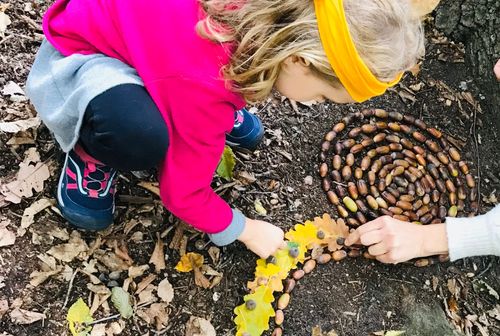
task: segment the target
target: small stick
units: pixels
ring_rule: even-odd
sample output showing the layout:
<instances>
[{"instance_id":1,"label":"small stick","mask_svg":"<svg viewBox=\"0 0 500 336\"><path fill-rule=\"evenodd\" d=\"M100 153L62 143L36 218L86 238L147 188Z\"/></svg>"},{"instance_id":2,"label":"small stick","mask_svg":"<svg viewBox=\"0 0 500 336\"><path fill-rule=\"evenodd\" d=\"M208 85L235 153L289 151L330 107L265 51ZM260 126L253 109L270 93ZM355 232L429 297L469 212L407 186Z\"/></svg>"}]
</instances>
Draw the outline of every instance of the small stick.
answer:
<instances>
[{"instance_id":1,"label":"small stick","mask_svg":"<svg viewBox=\"0 0 500 336\"><path fill-rule=\"evenodd\" d=\"M79 271L78 267L73 273L70 279L70 280L66 296L65 300L63 304L63 308L65 308L68 302L72 287L73 287L73 283L76 275Z\"/></svg>"},{"instance_id":2,"label":"small stick","mask_svg":"<svg viewBox=\"0 0 500 336\"><path fill-rule=\"evenodd\" d=\"M121 316L119 313L114 315L113 315L97 320L90 322L84 322L83 325L86 326L90 326L103 322L113 319L115 319Z\"/></svg>"}]
</instances>

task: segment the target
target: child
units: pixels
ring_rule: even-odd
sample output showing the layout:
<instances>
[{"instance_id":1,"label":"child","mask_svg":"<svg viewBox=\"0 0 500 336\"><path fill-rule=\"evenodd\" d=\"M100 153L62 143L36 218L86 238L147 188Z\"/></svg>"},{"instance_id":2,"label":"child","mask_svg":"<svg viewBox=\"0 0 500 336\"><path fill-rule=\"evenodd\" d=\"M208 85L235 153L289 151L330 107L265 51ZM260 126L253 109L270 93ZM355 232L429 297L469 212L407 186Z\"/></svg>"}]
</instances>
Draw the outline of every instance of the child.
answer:
<instances>
[{"instance_id":1,"label":"child","mask_svg":"<svg viewBox=\"0 0 500 336\"><path fill-rule=\"evenodd\" d=\"M410 259L432 255L449 253L451 261L467 257L485 255L495 255L500 256L500 205L497 205L494 209L483 215L472 218L447 218L446 223L422 226L404 222L385 216L361 226L346 239L346 245L351 245L358 242L369 247L368 251L380 261L387 263L397 263L406 261ZM493 70L498 82L500 80L500 59L495 65Z\"/></svg>"},{"instance_id":2,"label":"child","mask_svg":"<svg viewBox=\"0 0 500 336\"><path fill-rule=\"evenodd\" d=\"M283 244L283 231L270 223L247 218L224 202L209 186L226 141L241 148L254 149L263 135L262 123L244 108L245 104L265 99L274 87L288 98L299 101L328 99L340 103L363 101L380 94L399 80L402 72L411 68L423 54L423 36L420 22L412 17L408 0L216 0L204 1L146 0L57 0L44 16L43 27L46 38L39 51L27 82L27 92L39 114L67 155L58 187L59 206L64 217L73 225L83 229L98 230L106 228L113 220L116 170L142 170L160 164L159 179L162 199L167 209L186 222L207 233L216 245L226 245L237 239L262 258L268 256Z\"/></svg>"}]
</instances>

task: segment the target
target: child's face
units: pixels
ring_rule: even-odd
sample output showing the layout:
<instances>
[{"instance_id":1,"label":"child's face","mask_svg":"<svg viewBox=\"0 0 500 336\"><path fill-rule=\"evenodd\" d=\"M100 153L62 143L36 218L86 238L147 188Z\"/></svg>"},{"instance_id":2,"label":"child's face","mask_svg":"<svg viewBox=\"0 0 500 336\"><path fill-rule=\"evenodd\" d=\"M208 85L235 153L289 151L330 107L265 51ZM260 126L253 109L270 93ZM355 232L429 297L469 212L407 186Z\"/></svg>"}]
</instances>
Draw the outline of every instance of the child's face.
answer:
<instances>
[{"instance_id":1,"label":"child's face","mask_svg":"<svg viewBox=\"0 0 500 336\"><path fill-rule=\"evenodd\" d=\"M292 100L303 102L314 101L321 102L328 100L338 103L353 103L354 101L342 85L335 86L331 83L313 73L308 64L305 64L303 60L292 55L283 62L278 78L275 84L276 89L283 95Z\"/></svg>"}]
</instances>

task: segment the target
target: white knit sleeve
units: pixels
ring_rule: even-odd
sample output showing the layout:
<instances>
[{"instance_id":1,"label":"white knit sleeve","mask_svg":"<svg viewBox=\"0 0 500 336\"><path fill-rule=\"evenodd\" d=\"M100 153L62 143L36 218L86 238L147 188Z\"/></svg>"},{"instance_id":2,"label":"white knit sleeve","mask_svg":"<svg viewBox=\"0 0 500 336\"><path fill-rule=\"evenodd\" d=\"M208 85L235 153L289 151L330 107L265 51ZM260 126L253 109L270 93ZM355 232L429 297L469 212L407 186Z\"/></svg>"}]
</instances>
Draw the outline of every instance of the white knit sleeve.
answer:
<instances>
[{"instance_id":1,"label":"white knit sleeve","mask_svg":"<svg viewBox=\"0 0 500 336\"><path fill-rule=\"evenodd\" d=\"M496 255L500 256L500 205L498 205L486 214L470 218L446 218L446 226L450 259L453 261L459 259L466 257L484 255Z\"/></svg>"}]
</instances>

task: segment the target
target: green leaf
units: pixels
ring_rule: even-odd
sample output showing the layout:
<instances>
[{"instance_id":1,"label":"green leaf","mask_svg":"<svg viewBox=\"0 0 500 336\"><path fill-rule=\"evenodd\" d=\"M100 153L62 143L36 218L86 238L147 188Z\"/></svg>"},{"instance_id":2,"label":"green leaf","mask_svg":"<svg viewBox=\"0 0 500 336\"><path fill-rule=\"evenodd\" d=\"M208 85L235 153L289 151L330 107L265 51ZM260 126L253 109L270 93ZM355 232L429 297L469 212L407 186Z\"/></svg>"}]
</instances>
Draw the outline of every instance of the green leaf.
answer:
<instances>
[{"instance_id":1,"label":"green leaf","mask_svg":"<svg viewBox=\"0 0 500 336\"><path fill-rule=\"evenodd\" d=\"M122 317L126 319L130 318L133 314L133 309L130 303L130 295L120 287L114 287L112 290L111 300L116 309L118 310Z\"/></svg>"},{"instance_id":2,"label":"green leaf","mask_svg":"<svg viewBox=\"0 0 500 336\"><path fill-rule=\"evenodd\" d=\"M392 331L387 331L384 336L399 336L404 334L406 332L404 331L390 330Z\"/></svg>"},{"instance_id":3,"label":"green leaf","mask_svg":"<svg viewBox=\"0 0 500 336\"><path fill-rule=\"evenodd\" d=\"M232 150L229 146L225 146L221 159L217 168L216 173L221 177L228 181L231 181L233 177L233 171L235 164L235 156Z\"/></svg>"},{"instance_id":4,"label":"green leaf","mask_svg":"<svg viewBox=\"0 0 500 336\"><path fill-rule=\"evenodd\" d=\"M92 326L85 327L83 323L89 323L93 321L89 308L82 298L79 298L69 309L66 317L69 324L69 328L73 336L88 336L90 331L92 330Z\"/></svg>"}]
</instances>

